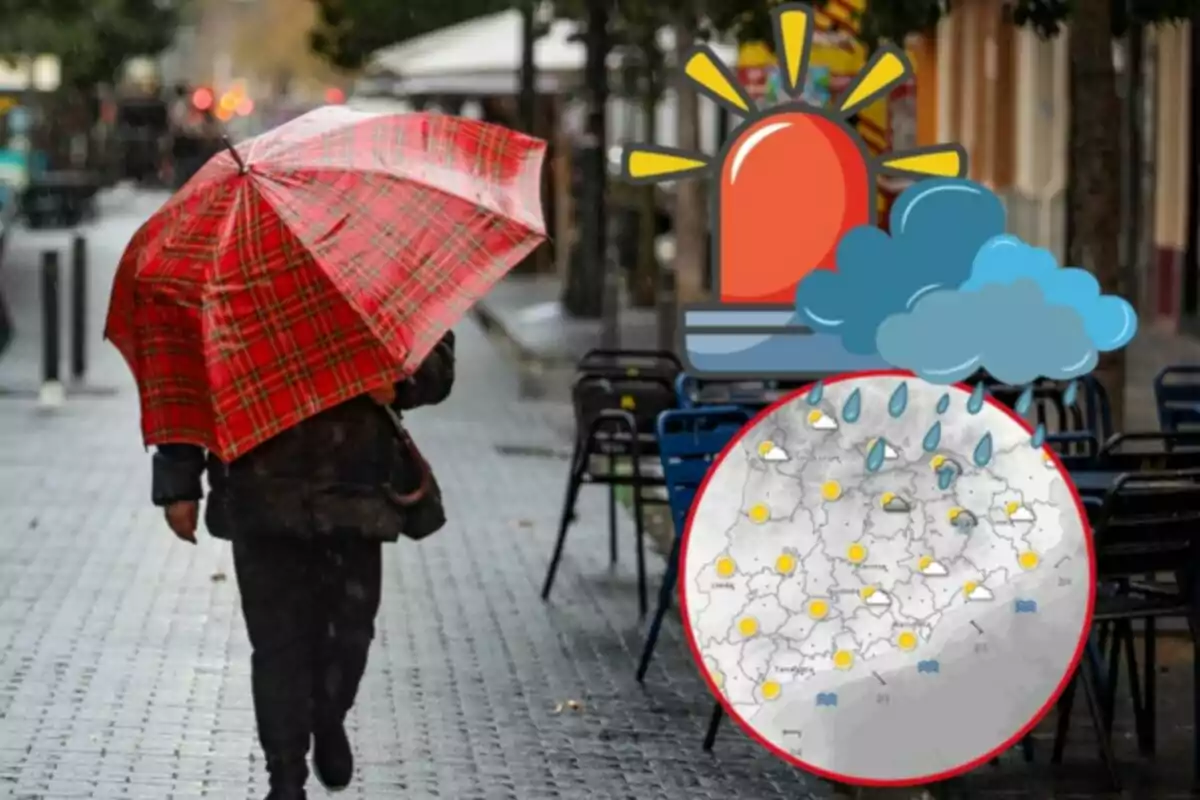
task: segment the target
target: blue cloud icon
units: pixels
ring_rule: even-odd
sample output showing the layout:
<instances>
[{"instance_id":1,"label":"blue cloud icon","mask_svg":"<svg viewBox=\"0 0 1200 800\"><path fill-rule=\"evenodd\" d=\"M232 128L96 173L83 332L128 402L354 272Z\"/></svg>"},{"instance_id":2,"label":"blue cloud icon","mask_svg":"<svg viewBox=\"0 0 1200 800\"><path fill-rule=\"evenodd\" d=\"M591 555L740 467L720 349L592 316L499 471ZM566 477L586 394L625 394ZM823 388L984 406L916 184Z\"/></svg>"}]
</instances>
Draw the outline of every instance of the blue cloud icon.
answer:
<instances>
[{"instance_id":1,"label":"blue cloud icon","mask_svg":"<svg viewBox=\"0 0 1200 800\"><path fill-rule=\"evenodd\" d=\"M973 292L945 290L923 296L910 312L889 317L879 327L877 334L878 353L891 365L910 370L930 383L947 384L965 380L983 368L1001 382L1020 386L1041 377L1067 380L1092 371L1099 357L1079 315L1069 307L1047 305L1038 284L1026 277L1011 284L989 284Z\"/></svg>"},{"instance_id":2,"label":"blue cloud icon","mask_svg":"<svg viewBox=\"0 0 1200 800\"><path fill-rule=\"evenodd\" d=\"M1017 599L1015 602L1015 613L1036 613L1038 609L1037 601L1029 599Z\"/></svg>"},{"instance_id":3,"label":"blue cloud icon","mask_svg":"<svg viewBox=\"0 0 1200 800\"><path fill-rule=\"evenodd\" d=\"M940 674L940 663L936 660L923 660L918 662L917 667L918 673Z\"/></svg>"},{"instance_id":4,"label":"blue cloud icon","mask_svg":"<svg viewBox=\"0 0 1200 800\"><path fill-rule=\"evenodd\" d=\"M816 706L820 707L823 706L836 707L838 704L838 697L836 693L818 693L816 696Z\"/></svg>"},{"instance_id":5,"label":"blue cloud icon","mask_svg":"<svg viewBox=\"0 0 1200 800\"><path fill-rule=\"evenodd\" d=\"M843 238L836 253L837 271L818 270L805 277L797 287L796 305L799 322L821 332L836 334L848 352L861 355L876 353L876 329L889 316L909 310L922 296L939 289L955 289L971 276L974 258L983 244L1005 231L1005 208L996 195L977 183L958 179L931 179L912 185L898 197L889 216L891 236L876 227L864 226L850 230Z\"/></svg>"},{"instance_id":6,"label":"blue cloud icon","mask_svg":"<svg viewBox=\"0 0 1200 800\"><path fill-rule=\"evenodd\" d=\"M1101 294L1100 286L1092 274L1082 269L1059 266L1054 256L1046 250L1031 246L1012 235L999 235L987 241L975 257L970 276L960 287L960 292L977 291L989 285L1009 285L1023 279L1033 280L1040 286L1046 306L1064 306L1072 309L1080 316L1088 336L1096 350L1104 352L1121 348L1133 339L1138 327L1137 315L1130 303L1120 297Z\"/></svg>"}]
</instances>

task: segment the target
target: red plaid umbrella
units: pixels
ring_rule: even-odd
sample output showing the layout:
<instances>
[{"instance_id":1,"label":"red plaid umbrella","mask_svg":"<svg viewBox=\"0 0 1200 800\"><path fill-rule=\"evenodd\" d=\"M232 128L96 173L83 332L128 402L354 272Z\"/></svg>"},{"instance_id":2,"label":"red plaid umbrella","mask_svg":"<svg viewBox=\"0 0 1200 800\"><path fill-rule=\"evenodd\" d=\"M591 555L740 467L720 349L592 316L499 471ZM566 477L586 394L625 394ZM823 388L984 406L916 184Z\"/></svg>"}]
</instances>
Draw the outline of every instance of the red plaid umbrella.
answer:
<instances>
[{"instance_id":1,"label":"red plaid umbrella","mask_svg":"<svg viewBox=\"0 0 1200 800\"><path fill-rule=\"evenodd\" d=\"M539 193L545 143L493 125L442 115L367 115L338 106L318 109L214 157L136 233L120 261L112 292L105 333L127 360L139 387L145 443L197 443L229 461L309 416L411 373L469 306L546 238Z\"/></svg>"}]
</instances>

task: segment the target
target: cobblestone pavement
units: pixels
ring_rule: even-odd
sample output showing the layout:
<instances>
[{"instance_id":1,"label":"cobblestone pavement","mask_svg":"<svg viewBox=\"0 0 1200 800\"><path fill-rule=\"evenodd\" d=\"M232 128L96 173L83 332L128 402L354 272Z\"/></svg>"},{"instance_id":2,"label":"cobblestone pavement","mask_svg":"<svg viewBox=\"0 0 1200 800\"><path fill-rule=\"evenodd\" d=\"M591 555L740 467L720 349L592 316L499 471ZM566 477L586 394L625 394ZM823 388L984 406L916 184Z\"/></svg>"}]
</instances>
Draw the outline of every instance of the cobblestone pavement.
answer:
<instances>
[{"instance_id":1,"label":"cobblestone pavement","mask_svg":"<svg viewBox=\"0 0 1200 800\"><path fill-rule=\"evenodd\" d=\"M711 704L672 621L644 689L632 677L641 638L633 589L631 536L616 574L608 572L601 492L586 493L551 605L537 595L550 549L565 477L562 460L502 454L508 444L561 448L551 409L518 399L514 376L476 326L460 326L460 383L448 404L412 414L413 432L437 470L453 517L449 528L420 545L405 542L389 549L379 635L352 724L359 776L346 798L458 800L796 798L827 795L827 787L769 756L727 724L712 755L701 753L700 742ZM103 310L118 251L157 199L139 195L127 211L113 210L91 234L93 384L117 389L115 397L77 397L53 415L40 414L30 398L0 399L0 798L260 798L265 792L249 697L249 658L227 546L205 537L195 549L176 542L148 503L149 461L139 443L136 396L116 352L99 341ZM36 252L63 239L59 234L18 232L2 273L19 338L0 364L0 389L33 385L37 369ZM971 797L1102 797L1094 756L1082 737L1056 782L1010 758L970 779ZM1187 652L1165 655L1164 701L1189 690ZM1186 738L1172 734L1183 724L1167 716L1160 766L1186 762ZM1141 783L1135 797L1176 796Z\"/></svg>"}]
</instances>

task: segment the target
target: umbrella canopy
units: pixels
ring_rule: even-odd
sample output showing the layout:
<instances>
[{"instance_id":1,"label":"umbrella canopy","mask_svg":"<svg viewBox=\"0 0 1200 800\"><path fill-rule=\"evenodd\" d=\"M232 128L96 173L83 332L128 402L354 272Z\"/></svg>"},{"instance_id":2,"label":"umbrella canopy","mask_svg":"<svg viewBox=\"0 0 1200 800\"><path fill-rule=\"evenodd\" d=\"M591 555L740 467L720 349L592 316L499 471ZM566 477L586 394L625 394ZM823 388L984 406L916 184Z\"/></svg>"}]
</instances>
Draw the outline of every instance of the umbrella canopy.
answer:
<instances>
[{"instance_id":1,"label":"umbrella canopy","mask_svg":"<svg viewBox=\"0 0 1200 800\"><path fill-rule=\"evenodd\" d=\"M198 443L228 462L311 415L411 373L471 304L546 238L539 193L545 143L493 125L441 115L371 115L336 106L318 109L214 157L136 233L121 260L112 291L105 333L126 359L139 385L145 443Z\"/></svg>"}]
</instances>

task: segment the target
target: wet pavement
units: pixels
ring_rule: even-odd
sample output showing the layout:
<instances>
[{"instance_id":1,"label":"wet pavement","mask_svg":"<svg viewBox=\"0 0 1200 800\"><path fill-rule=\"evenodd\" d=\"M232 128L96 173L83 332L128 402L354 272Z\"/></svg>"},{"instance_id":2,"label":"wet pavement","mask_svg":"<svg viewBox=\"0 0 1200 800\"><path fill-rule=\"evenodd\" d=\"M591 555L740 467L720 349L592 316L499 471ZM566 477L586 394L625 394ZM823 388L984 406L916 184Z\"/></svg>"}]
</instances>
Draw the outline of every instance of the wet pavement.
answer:
<instances>
[{"instance_id":1,"label":"wet pavement","mask_svg":"<svg viewBox=\"0 0 1200 800\"><path fill-rule=\"evenodd\" d=\"M388 547L379 634L351 726L358 755L358 779L343 797L462 800L784 798L825 797L829 787L773 758L727 723L710 755L699 748L712 704L672 618L644 688L633 679L642 633L636 615L631 526L625 524L621 565L608 570L604 492L586 491L550 604L537 595L552 543L565 479L562 407L521 399L514 371L479 328L469 321L459 327L459 384L447 404L411 414L411 427L444 486L451 522L427 542ZM39 362L36 255L44 246L65 246L66 234L17 232L1 273L18 334L0 363L0 388L18 389L0 400L0 798L211 798L251 800L266 794L249 695L249 654L227 545L202 536L196 548L175 541L149 502L149 460L140 443L136 395L119 356L99 339L107 291L121 246L161 197L136 195L91 227L90 384L117 392L76 395L54 413L41 413L23 390L36 387ZM1188 796L1191 692L1190 643L1168 643L1162 650L1160 756L1152 769L1135 756L1128 712L1119 715L1118 743L1132 798ZM1085 720L1079 720L1065 767L1052 770L1044 742L1032 768L1013 755L969 777L969 797L1108 797Z\"/></svg>"}]
</instances>

